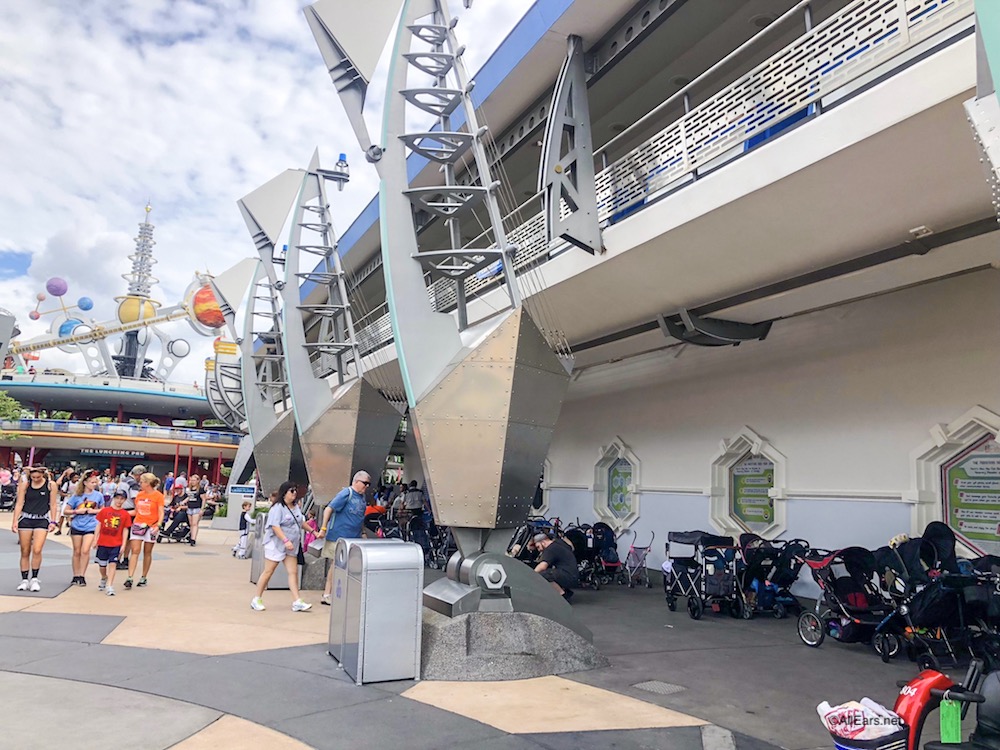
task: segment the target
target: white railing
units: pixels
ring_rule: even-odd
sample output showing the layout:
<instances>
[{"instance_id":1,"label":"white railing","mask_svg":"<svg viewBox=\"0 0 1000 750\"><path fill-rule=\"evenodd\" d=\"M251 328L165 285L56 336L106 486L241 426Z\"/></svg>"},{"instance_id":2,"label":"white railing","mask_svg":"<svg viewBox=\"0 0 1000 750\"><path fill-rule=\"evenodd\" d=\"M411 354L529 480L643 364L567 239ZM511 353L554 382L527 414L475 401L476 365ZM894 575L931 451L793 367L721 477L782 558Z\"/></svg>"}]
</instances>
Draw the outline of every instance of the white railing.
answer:
<instances>
[{"instance_id":1,"label":"white railing","mask_svg":"<svg viewBox=\"0 0 1000 750\"><path fill-rule=\"evenodd\" d=\"M30 419L4 420L0 421L0 431L17 433L50 432L65 433L71 435L108 435L139 440L152 438L161 440L210 443L237 446L242 435L230 432L149 425L140 425L72 420Z\"/></svg>"},{"instance_id":2,"label":"white railing","mask_svg":"<svg viewBox=\"0 0 1000 750\"><path fill-rule=\"evenodd\" d=\"M974 13L974 0L857 0L792 43L598 172L596 176L599 221L610 224L681 181L697 175L698 169L748 144L752 138L765 136L769 129L814 108L822 99ZM509 232L510 241L519 247L514 266L519 276L529 267L547 261L550 250L545 238L543 213L536 213ZM457 303L454 282L441 278L428 286L428 295L437 310L448 310ZM393 339L387 313L374 322L365 338L368 345L383 345ZM470 299L500 282L498 276L466 279L466 295ZM468 247L482 246L489 239L484 233ZM631 128L616 137L616 141L627 139ZM511 215L519 215L526 204Z\"/></svg>"}]
</instances>

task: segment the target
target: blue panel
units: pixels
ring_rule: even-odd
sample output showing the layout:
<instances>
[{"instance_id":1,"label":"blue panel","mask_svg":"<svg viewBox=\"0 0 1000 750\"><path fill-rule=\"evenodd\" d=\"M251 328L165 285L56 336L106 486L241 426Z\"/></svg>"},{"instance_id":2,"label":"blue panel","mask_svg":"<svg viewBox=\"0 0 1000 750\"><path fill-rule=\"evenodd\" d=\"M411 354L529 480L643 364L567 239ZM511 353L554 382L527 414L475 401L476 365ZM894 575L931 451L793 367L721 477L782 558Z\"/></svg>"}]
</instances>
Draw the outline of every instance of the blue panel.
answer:
<instances>
[{"instance_id":1,"label":"blue panel","mask_svg":"<svg viewBox=\"0 0 1000 750\"><path fill-rule=\"evenodd\" d=\"M815 105L811 104L809 106L771 126L749 138L744 144L744 152L748 151L759 145L769 139L779 134L793 125L807 119L815 113Z\"/></svg>"}]
</instances>

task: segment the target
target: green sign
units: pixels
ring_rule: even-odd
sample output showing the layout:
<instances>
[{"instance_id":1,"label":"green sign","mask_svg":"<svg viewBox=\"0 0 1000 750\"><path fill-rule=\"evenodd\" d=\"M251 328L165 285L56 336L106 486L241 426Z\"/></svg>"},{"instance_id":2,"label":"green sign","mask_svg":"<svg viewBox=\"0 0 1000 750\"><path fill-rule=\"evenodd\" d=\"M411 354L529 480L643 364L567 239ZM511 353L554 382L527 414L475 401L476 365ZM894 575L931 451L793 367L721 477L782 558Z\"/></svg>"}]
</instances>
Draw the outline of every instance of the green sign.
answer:
<instances>
[{"instance_id":1,"label":"green sign","mask_svg":"<svg viewBox=\"0 0 1000 750\"><path fill-rule=\"evenodd\" d=\"M611 466L608 471L608 508L614 517L621 519L625 518L632 512L632 498L630 487L632 480L632 465L626 458L619 458Z\"/></svg>"},{"instance_id":2,"label":"green sign","mask_svg":"<svg viewBox=\"0 0 1000 750\"><path fill-rule=\"evenodd\" d=\"M770 526L774 519L774 503L768 492L774 487L774 462L762 456L757 456L747 453L730 469L730 510L733 518L749 531L757 531Z\"/></svg>"},{"instance_id":3,"label":"green sign","mask_svg":"<svg viewBox=\"0 0 1000 750\"><path fill-rule=\"evenodd\" d=\"M983 553L1000 554L1000 444L990 435L986 435L942 467L942 476L944 484L942 495L945 500L945 514L948 525L964 540Z\"/></svg>"}]
</instances>

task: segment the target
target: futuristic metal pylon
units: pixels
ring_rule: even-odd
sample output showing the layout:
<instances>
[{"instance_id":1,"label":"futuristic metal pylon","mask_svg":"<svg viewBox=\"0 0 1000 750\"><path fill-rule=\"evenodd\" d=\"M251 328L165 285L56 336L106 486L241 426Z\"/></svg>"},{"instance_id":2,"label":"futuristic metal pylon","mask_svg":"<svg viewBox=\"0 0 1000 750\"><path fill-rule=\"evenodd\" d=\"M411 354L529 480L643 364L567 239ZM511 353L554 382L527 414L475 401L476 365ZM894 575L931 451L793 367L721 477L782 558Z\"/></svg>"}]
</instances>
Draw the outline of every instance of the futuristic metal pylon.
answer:
<instances>
[{"instance_id":1,"label":"futuristic metal pylon","mask_svg":"<svg viewBox=\"0 0 1000 750\"><path fill-rule=\"evenodd\" d=\"M304 11L361 144L379 172L382 259L397 353L436 520L451 527L461 550L448 565L448 576L425 589L425 604L451 616L477 610L531 612L552 618L590 639L590 632L573 617L570 608L541 577L503 553L514 527L525 520L568 384L568 372L522 305L513 263L517 248L508 242L486 153L468 78L446 0L401 0L379 3L380 14L345 18L346 3L322 0ZM380 146L373 146L360 113L378 54L399 12L390 64ZM465 280L499 260L507 308L470 323ZM439 250L417 247L414 207L442 216L449 229L450 246ZM478 208L484 208L494 240L490 247L464 248L461 242L459 218ZM442 166L444 186L410 188L407 170L408 150ZM457 308L454 316L438 312L429 304L425 268L431 279L445 277L455 281ZM407 103L436 119L436 128L414 133L406 130ZM478 184L458 185L455 175L459 161L471 157L477 170ZM409 87L410 68L434 79L431 86Z\"/></svg>"},{"instance_id":2,"label":"futuristic metal pylon","mask_svg":"<svg viewBox=\"0 0 1000 750\"><path fill-rule=\"evenodd\" d=\"M361 358L355 338L353 318L330 218L325 187L326 178L337 179L337 174L321 170L316 152L307 170L287 170L239 201L268 277L273 278L281 299L281 348L297 437L316 498L331 499L358 469L379 475L400 424L401 412L364 378ZM285 252L276 254L274 237L293 206L291 236ZM316 270L300 271L302 255L321 258L321 267ZM319 318L318 332L307 336L302 315ZM307 285L305 302L301 298L304 281ZM282 280L277 280L280 265L284 267Z\"/></svg>"}]
</instances>

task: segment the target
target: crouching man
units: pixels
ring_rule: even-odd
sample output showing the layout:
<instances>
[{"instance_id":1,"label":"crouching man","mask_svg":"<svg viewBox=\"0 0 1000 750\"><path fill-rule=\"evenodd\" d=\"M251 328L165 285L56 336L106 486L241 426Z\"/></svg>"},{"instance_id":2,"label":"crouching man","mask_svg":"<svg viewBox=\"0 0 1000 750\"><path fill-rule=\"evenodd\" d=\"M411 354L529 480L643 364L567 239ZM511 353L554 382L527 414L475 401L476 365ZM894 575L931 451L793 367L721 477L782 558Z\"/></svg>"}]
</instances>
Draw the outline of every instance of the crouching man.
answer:
<instances>
[{"instance_id":1,"label":"crouching man","mask_svg":"<svg viewBox=\"0 0 1000 750\"><path fill-rule=\"evenodd\" d=\"M569 602L573 595L572 588L578 584L578 571L577 562L573 551L569 544L560 539L553 540L542 533L535 535L533 540L537 549L541 551L540 562L533 569L553 585L560 595Z\"/></svg>"}]
</instances>

